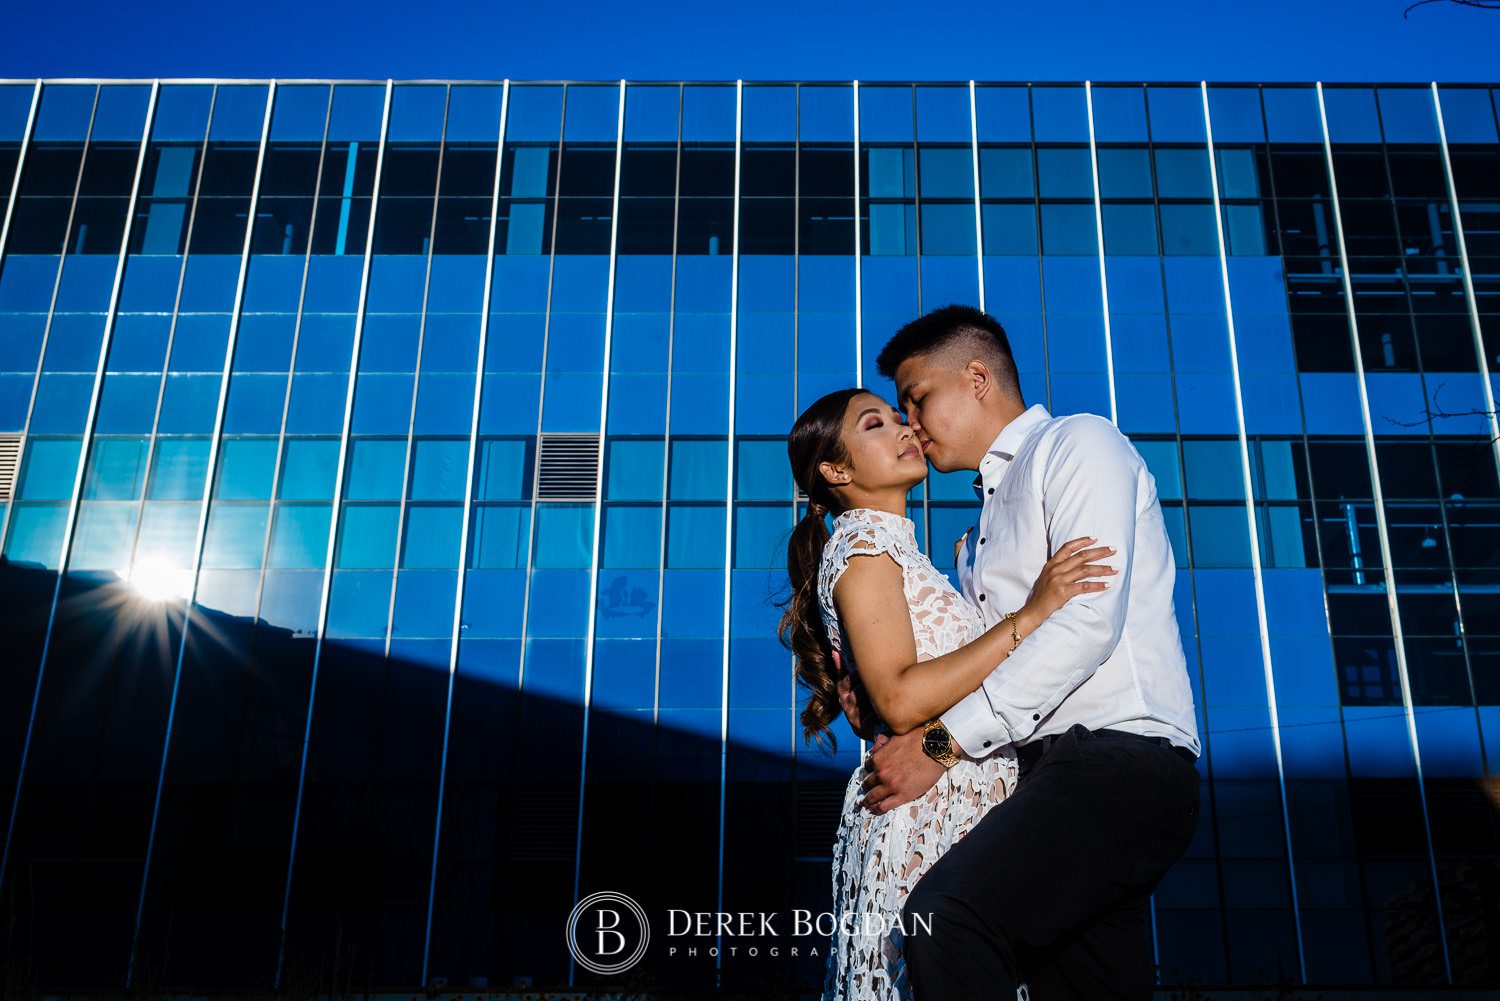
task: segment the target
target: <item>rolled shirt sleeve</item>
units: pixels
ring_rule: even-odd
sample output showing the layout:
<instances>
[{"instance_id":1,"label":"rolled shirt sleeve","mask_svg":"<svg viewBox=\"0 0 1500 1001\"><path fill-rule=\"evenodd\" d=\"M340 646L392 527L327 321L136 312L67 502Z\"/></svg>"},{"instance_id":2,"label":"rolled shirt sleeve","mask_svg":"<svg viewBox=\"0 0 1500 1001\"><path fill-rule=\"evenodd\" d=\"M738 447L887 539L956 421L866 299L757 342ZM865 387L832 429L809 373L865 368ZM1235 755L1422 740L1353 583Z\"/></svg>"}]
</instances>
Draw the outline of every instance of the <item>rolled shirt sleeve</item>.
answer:
<instances>
[{"instance_id":1,"label":"rolled shirt sleeve","mask_svg":"<svg viewBox=\"0 0 1500 1001\"><path fill-rule=\"evenodd\" d=\"M1097 545L1113 545L1117 551L1093 562L1116 566L1118 573L1100 578L1110 582L1107 590L1078 593L1039 626L975 690L939 717L957 743L972 758L996 752L1001 745L1024 742L1047 716L1107 659L1120 641L1128 603L1138 510L1145 481L1144 465L1114 424L1096 415L1080 414L1059 423L1041 467L1041 495L1049 558L1063 543L1082 536L1095 536Z\"/></svg>"}]
</instances>

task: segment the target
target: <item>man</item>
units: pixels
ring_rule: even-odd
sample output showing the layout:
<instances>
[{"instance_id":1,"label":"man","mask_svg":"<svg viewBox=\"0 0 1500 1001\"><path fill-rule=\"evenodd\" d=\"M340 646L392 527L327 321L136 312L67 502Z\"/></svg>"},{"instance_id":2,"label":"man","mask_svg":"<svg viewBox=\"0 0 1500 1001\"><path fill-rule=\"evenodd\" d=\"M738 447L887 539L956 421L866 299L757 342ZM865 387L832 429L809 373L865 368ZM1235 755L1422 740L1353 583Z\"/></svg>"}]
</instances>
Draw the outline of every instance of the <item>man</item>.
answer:
<instances>
[{"instance_id":1,"label":"man","mask_svg":"<svg viewBox=\"0 0 1500 1001\"><path fill-rule=\"evenodd\" d=\"M1149 998L1155 985L1144 917L1149 893L1187 846L1197 825L1199 745L1191 689L1173 606L1174 563L1152 476L1132 445L1107 418L1085 413L1053 418L1042 405L1025 406L1006 334L994 317L967 306L947 306L905 325L882 350L876 365L897 387L898 400L935 470L972 469L983 509L958 550L960 587L991 627L1023 604L1044 561L1064 541L1088 535L1117 549L1112 587L1077 596L1026 637L977 690L920 729L875 743L863 806L884 812L922 796L960 753L979 758L1014 744L1021 769L1016 791L987 815L924 874L905 902L906 958L916 1001L1010 998L1024 981L1033 1001L1061 998ZM841 684L846 714L857 733L868 735L872 709L847 677Z\"/></svg>"}]
</instances>

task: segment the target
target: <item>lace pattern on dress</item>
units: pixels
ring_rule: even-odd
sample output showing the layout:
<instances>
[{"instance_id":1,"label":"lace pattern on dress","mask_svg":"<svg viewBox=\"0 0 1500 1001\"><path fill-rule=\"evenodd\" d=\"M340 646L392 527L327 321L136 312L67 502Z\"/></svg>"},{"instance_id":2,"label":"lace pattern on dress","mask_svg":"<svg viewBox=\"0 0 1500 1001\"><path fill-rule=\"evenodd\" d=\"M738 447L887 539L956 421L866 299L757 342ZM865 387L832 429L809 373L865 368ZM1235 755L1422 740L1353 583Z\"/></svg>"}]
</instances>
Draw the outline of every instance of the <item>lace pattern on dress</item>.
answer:
<instances>
[{"instance_id":1,"label":"lace pattern on dress","mask_svg":"<svg viewBox=\"0 0 1500 1001\"><path fill-rule=\"evenodd\" d=\"M908 1001L911 997L903 956L902 904L922 874L1014 788L1017 777L1014 749L1007 747L982 759L960 758L921 799L881 815L859 807L866 770L862 762L850 777L833 850L832 890L835 929L826 968L823 999L830 1001ZM886 553L900 566L919 660L933 659L971 640L984 631L983 619L916 545L913 521L887 512L856 507L837 516L820 564L818 586L820 606L831 644L842 653L845 641L833 601L833 587L853 556Z\"/></svg>"}]
</instances>

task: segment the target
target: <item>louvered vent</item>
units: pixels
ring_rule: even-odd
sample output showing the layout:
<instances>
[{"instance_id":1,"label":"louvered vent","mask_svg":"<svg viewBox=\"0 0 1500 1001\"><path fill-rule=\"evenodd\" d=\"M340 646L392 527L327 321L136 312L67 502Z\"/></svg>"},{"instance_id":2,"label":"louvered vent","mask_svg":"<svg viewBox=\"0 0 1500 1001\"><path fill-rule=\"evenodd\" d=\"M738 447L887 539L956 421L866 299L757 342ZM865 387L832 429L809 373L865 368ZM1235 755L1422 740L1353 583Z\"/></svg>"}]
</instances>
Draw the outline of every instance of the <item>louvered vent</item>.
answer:
<instances>
[{"instance_id":1,"label":"louvered vent","mask_svg":"<svg viewBox=\"0 0 1500 1001\"><path fill-rule=\"evenodd\" d=\"M526 783L517 786L513 800L514 812L511 819L510 858L517 861L571 861L574 857L577 838L577 813L578 797L576 785L570 788L564 783L545 785Z\"/></svg>"},{"instance_id":2,"label":"louvered vent","mask_svg":"<svg viewBox=\"0 0 1500 1001\"><path fill-rule=\"evenodd\" d=\"M596 495L600 441L598 435L575 435L553 434L541 436L538 452L538 465L536 498L550 500L593 500Z\"/></svg>"},{"instance_id":3,"label":"louvered vent","mask_svg":"<svg viewBox=\"0 0 1500 1001\"><path fill-rule=\"evenodd\" d=\"M16 484L22 445L22 437L18 435L0 436L0 502L7 502L13 499Z\"/></svg>"},{"instance_id":4,"label":"louvered vent","mask_svg":"<svg viewBox=\"0 0 1500 1001\"><path fill-rule=\"evenodd\" d=\"M843 783L810 780L797 783L795 795L795 821L794 850L798 861L820 861L830 859L832 846L836 837L846 789Z\"/></svg>"}]
</instances>

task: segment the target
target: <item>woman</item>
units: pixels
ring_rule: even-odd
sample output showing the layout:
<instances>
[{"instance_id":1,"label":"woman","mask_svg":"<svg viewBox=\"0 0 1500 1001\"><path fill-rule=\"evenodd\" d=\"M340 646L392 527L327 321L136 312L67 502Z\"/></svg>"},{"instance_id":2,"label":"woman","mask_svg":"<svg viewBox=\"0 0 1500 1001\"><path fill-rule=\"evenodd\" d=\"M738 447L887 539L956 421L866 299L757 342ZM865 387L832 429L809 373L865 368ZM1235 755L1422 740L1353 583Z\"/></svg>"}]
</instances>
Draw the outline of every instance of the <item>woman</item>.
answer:
<instances>
[{"instance_id":1,"label":"woman","mask_svg":"<svg viewBox=\"0 0 1500 1001\"><path fill-rule=\"evenodd\" d=\"M895 408L867 390L845 389L826 395L805 410L788 435L788 452L795 480L810 499L808 513L794 529L787 552L791 592L778 632L796 655L796 676L811 694L802 715L805 739L836 744L829 726L841 714L834 651L863 682L884 733L902 734L941 714L975 689L1027 634L1076 594L1104 589L1108 583L1083 579L1113 573L1113 568L1088 562L1114 551L1105 547L1082 549L1094 539L1076 539L1060 547L1042 571L1025 605L987 631L979 612L961 596L916 545L913 522L904 516L907 494L929 473L920 442ZM1015 750L1004 748L982 759L961 755L921 800L882 813L860 807L866 764L857 767L849 780L834 850L833 878L835 931L825 973L824 1001L890 1001L910 998L902 954L901 907L919 877L1015 786ZM831 535L823 520L826 513L835 515Z\"/></svg>"}]
</instances>

